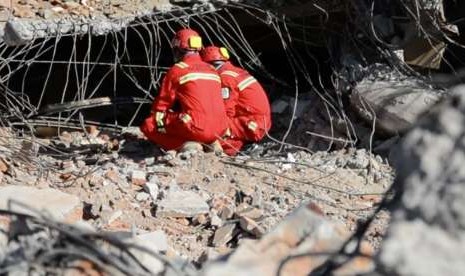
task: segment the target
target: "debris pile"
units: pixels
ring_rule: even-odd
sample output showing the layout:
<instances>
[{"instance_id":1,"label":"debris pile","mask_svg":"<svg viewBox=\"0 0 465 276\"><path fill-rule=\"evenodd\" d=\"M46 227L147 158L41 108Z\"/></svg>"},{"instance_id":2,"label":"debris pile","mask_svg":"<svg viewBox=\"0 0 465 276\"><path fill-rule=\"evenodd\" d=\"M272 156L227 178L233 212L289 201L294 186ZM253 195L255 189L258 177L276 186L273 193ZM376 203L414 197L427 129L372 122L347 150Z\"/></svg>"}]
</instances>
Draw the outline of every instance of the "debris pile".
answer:
<instances>
[{"instance_id":1,"label":"debris pile","mask_svg":"<svg viewBox=\"0 0 465 276\"><path fill-rule=\"evenodd\" d=\"M53 145L52 153L59 147L62 154L40 154L37 161L55 165L45 175L39 170L21 170L23 174L31 178L19 177L10 173L21 168L15 165L11 156L3 158L9 166L3 177L2 183L3 189L0 206L5 206L8 198L26 204L31 204L31 198L48 198L34 203L33 208L53 215L59 209L61 213L54 218L71 223L85 222L100 232L141 233L160 231L166 233L167 241L173 253L187 261L200 265L218 256L230 253L245 240L262 238L293 210L309 199L319 206L323 214L349 231L354 229L358 221L368 217L380 201L382 195L393 179L393 172L381 157L370 154L364 150L343 150L329 153L323 152L312 154L303 151L278 153L279 144L266 148L263 156L254 158L243 155L234 158L217 156L213 153L193 152L184 153L162 152L155 146L143 139L137 130L128 129L122 136L95 130L84 132L62 131L57 139L41 138L42 143ZM375 249L378 245L389 216L384 214L366 238ZM21 208L12 210L25 211ZM49 191L55 195L48 196Z\"/></svg>"},{"instance_id":2,"label":"debris pile","mask_svg":"<svg viewBox=\"0 0 465 276\"><path fill-rule=\"evenodd\" d=\"M464 246L465 230L465 187L464 183L465 145L465 86L459 86L451 90L451 97L438 106L426 117L419 122L418 126L407 134L397 152L398 156L396 163L397 175L395 182L396 195L390 207L392 214L392 220L378 256L379 269L382 275L430 275L449 274L460 275L465 273L465 267L463 261L465 254Z\"/></svg>"}]
</instances>

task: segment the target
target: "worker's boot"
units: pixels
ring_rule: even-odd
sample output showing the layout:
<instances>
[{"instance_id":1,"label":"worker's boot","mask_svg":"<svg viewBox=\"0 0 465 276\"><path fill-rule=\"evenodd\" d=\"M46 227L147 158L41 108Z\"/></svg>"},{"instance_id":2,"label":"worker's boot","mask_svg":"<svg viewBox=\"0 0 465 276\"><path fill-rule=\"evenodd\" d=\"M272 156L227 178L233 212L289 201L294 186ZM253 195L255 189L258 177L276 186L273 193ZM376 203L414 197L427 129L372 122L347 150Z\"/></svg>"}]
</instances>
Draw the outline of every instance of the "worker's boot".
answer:
<instances>
[{"instance_id":1,"label":"worker's boot","mask_svg":"<svg viewBox=\"0 0 465 276\"><path fill-rule=\"evenodd\" d=\"M223 149L223 148L220 143L219 140L217 140L211 144L205 145L205 151L208 152L213 152L218 155L220 155L224 152Z\"/></svg>"},{"instance_id":2,"label":"worker's boot","mask_svg":"<svg viewBox=\"0 0 465 276\"><path fill-rule=\"evenodd\" d=\"M188 141L183 144L179 151L179 153L187 152L191 152L195 151L199 152L203 150L203 148L201 144L197 142L192 141Z\"/></svg>"}]
</instances>

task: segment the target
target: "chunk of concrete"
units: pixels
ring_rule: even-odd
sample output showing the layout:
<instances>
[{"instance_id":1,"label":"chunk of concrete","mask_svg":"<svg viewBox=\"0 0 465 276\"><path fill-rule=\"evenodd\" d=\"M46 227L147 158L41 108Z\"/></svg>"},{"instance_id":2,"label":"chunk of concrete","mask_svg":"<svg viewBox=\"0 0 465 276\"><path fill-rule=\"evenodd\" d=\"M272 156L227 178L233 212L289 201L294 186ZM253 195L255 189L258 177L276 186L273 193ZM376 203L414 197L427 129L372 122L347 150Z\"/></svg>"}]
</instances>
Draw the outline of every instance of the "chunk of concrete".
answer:
<instances>
[{"instance_id":1,"label":"chunk of concrete","mask_svg":"<svg viewBox=\"0 0 465 276\"><path fill-rule=\"evenodd\" d=\"M441 93L414 80L394 81L377 81L363 80L355 87L354 92L351 96L351 104L360 116L369 122L373 122L373 110L376 115L376 127L380 130L392 135L404 132L411 127L422 114L428 112L431 107L441 99Z\"/></svg>"},{"instance_id":2,"label":"chunk of concrete","mask_svg":"<svg viewBox=\"0 0 465 276\"><path fill-rule=\"evenodd\" d=\"M133 170L131 173L131 181L133 185L143 186L146 182L146 173L142 171L138 170Z\"/></svg>"},{"instance_id":3,"label":"chunk of concrete","mask_svg":"<svg viewBox=\"0 0 465 276\"><path fill-rule=\"evenodd\" d=\"M431 110L404 138L396 151L397 156L394 162L396 169L395 191L400 194L394 197L395 201L390 203L392 215L392 219L377 258L379 274L384 275L419 275L423 276L436 275L465 275L465 196L465 84L453 89L450 94L450 98Z\"/></svg>"},{"instance_id":4,"label":"chunk of concrete","mask_svg":"<svg viewBox=\"0 0 465 276\"><path fill-rule=\"evenodd\" d=\"M209 212L209 206L203 198L197 194L191 191L175 191L169 190L165 198L158 203L157 216L160 217L193 217L200 214L205 214Z\"/></svg>"},{"instance_id":5,"label":"chunk of concrete","mask_svg":"<svg viewBox=\"0 0 465 276\"><path fill-rule=\"evenodd\" d=\"M29 206L38 211L45 211L45 213L50 214L54 219L67 221L82 218L82 204L80 200L77 196L65 193L55 189L50 188L42 189L38 189L33 187L23 186L6 186L0 188L0 209L7 209L32 215L39 215L33 211L24 206ZM17 205L15 202L21 203Z\"/></svg>"},{"instance_id":6,"label":"chunk of concrete","mask_svg":"<svg viewBox=\"0 0 465 276\"><path fill-rule=\"evenodd\" d=\"M236 229L236 225L237 224L233 223L232 224L228 224L221 227L216 231L214 237L213 241L213 245L216 247L220 247L224 246L232 239L234 234L234 230Z\"/></svg>"},{"instance_id":7,"label":"chunk of concrete","mask_svg":"<svg viewBox=\"0 0 465 276\"><path fill-rule=\"evenodd\" d=\"M151 197L154 202L157 200L159 192L159 188L157 184L152 182L149 182L145 184L143 188L144 188L144 192L145 190Z\"/></svg>"},{"instance_id":8,"label":"chunk of concrete","mask_svg":"<svg viewBox=\"0 0 465 276\"><path fill-rule=\"evenodd\" d=\"M258 241L250 240L244 240L235 252L231 254L227 260L219 260L211 264L207 264L201 274L206 276L221 275L233 275L237 276L254 275L278 275L278 270L283 261L289 257L308 252L334 252L339 249L349 235L348 231L341 226L326 219L316 212L313 204L309 204L296 210L273 230ZM324 254L320 255L316 254L290 260L283 265L280 275L286 276L305 275L310 275L312 270L316 268L327 260L328 255ZM352 275L363 274L372 271L374 267L370 259L363 257L358 257L350 265L354 270ZM373 253L364 247L363 254ZM345 265L343 269L350 270Z\"/></svg>"},{"instance_id":9,"label":"chunk of concrete","mask_svg":"<svg viewBox=\"0 0 465 276\"><path fill-rule=\"evenodd\" d=\"M169 248L166 234L162 231L155 231L155 232L139 235L131 239L129 242L141 247L145 248L150 251L154 253L166 252ZM144 266L148 268L153 275L157 275L165 270L163 262L158 258L149 253L133 248L129 249L134 255Z\"/></svg>"}]
</instances>

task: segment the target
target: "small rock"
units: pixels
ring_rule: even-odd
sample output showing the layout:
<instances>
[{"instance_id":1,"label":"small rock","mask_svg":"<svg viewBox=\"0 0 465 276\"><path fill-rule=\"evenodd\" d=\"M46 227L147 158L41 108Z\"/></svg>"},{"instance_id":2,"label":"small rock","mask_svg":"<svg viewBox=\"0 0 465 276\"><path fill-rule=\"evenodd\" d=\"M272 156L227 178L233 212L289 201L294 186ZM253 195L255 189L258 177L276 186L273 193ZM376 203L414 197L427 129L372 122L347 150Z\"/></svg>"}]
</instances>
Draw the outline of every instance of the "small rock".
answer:
<instances>
[{"instance_id":1,"label":"small rock","mask_svg":"<svg viewBox=\"0 0 465 276\"><path fill-rule=\"evenodd\" d=\"M234 230L236 229L236 225L234 222L233 224L229 224L225 225L217 230L215 233L213 241L213 245L216 247L220 247L224 246L232 239L234 234Z\"/></svg>"},{"instance_id":2,"label":"small rock","mask_svg":"<svg viewBox=\"0 0 465 276\"><path fill-rule=\"evenodd\" d=\"M154 183L150 182L147 182L143 187L145 191L149 194L153 201L156 201L158 197L159 191L158 185Z\"/></svg>"},{"instance_id":3,"label":"small rock","mask_svg":"<svg viewBox=\"0 0 465 276\"><path fill-rule=\"evenodd\" d=\"M151 158L147 158L144 160L146 165L149 166L151 166L155 164L155 157L149 157Z\"/></svg>"},{"instance_id":4,"label":"small rock","mask_svg":"<svg viewBox=\"0 0 465 276\"><path fill-rule=\"evenodd\" d=\"M243 216L249 218L253 220L259 220L263 218L264 214L263 210L261 210L257 208L251 208L253 209L248 209L244 210L239 213L238 214L237 212L238 216Z\"/></svg>"},{"instance_id":5,"label":"small rock","mask_svg":"<svg viewBox=\"0 0 465 276\"><path fill-rule=\"evenodd\" d=\"M232 205L228 206L222 206L224 207L220 210L219 215L222 220L227 220L232 218L234 214L235 210L234 206Z\"/></svg>"},{"instance_id":6,"label":"small rock","mask_svg":"<svg viewBox=\"0 0 465 276\"><path fill-rule=\"evenodd\" d=\"M110 169L105 173L105 177L109 179L111 181L116 184L120 182L121 180L121 179L118 172L114 169Z\"/></svg>"},{"instance_id":7,"label":"small rock","mask_svg":"<svg viewBox=\"0 0 465 276\"><path fill-rule=\"evenodd\" d=\"M62 169L69 169L74 168L74 162L69 160L67 161L65 161L61 162L60 167Z\"/></svg>"},{"instance_id":8,"label":"small rock","mask_svg":"<svg viewBox=\"0 0 465 276\"><path fill-rule=\"evenodd\" d=\"M208 220L206 215L205 214L201 214L196 216L193 218L193 221L194 225L204 225L208 223Z\"/></svg>"},{"instance_id":9,"label":"small rock","mask_svg":"<svg viewBox=\"0 0 465 276\"><path fill-rule=\"evenodd\" d=\"M110 216L107 221L107 224L112 224L123 215L123 211L119 210L118 210L114 212L110 215Z\"/></svg>"},{"instance_id":10,"label":"small rock","mask_svg":"<svg viewBox=\"0 0 465 276\"><path fill-rule=\"evenodd\" d=\"M149 200L151 196L150 195L150 194L143 192L139 192L141 193L137 193L135 199L136 197L136 200L140 202Z\"/></svg>"},{"instance_id":11,"label":"small rock","mask_svg":"<svg viewBox=\"0 0 465 276\"><path fill-rule=\"evenodd\" d=\"M369 166L370 162L369 154L367 153L365 149L360 149L355 152L355 155L348 159L347 162L346 166L351 169L365 169Z\"/></svg>"},{"instance_id":12,"label":"small rock","mask_svg":"<svg viewBox=\"0 0 465 276\"><path fill-rule=\"evenodd\" d=\"M5 161L1 158L0 159L0 171L1 173L5 173L7 172L9 167Z\"/></svg>"},{"instance_id":13,"label":"small rock","mask_svg":"<svg viewBox=\"0 0 465 276\"><path fill-rule=\"evenodd\" d=\"M91 175L91 176L89 180L89 185L92 186L102 186L104 182L105 179L99 175L95 174Z\"/></svg>"},{"instance_id":14,"label":"small rock","mask_svg":"<svg viewBox=\"0 0 465 276\"><path fill-rule=\"evenodd\" d=\"M264 230L258 225L258 223L248 217L242 216L240 219L240 227L245 231L256 236L258 238L259 238L264 234Z\"/></svg>"},{"instance_id":15,"label":"small rock","mask_svg":"<svg viewBox=\"0 0 465 276\"><path fill-rule=\"evenodd\" d=\"M86 164L83 160L80 160L76 161L76 167L79 168L83 168L87 165Z\"/></svg>"},{"instance_id":16,"label":"small rock","mask_svg":"<svg viewBox=\"0 0 465 276\"><path fill-rule=\"evenodd\" d=\"M238 213L239 214L248 210L250 210L251 206L246 203L242 203L236 207L236 213Z\"/></svg>"},{"instance_id":17,"label":"small rock","mask_svg":"<svg viewBox=\"0 0 465 276\"><path fill-rule=\"evenodd\" d=\"M211 223L210 221L211 226L217 227L221 227L223 224L223 222L221 218L217 215L213 213L212 215L211 213Z\"/></svg>"},{"instance_id":18,"label":"small rock","mask_svg":"<svg viewBox=\"0 0 465 276\"><path fill-rule=\"evenodd\" d=\"M252 196L252 205L257 207L261 208L263 204L263 198L262 194L261 189L257 189Z\"/></svg>"},{"instance_id":19,"label":"small rock","mask_svg":"<svg viewBox=\"0 0 465 276\"><path fill-rule=\"evenodd\" d=\"M146 176L145 172L138 170L133 170L131 173L131 183L134 185L143 186L145 183L146 185Z\"/></svg>"},{"instance_id":20,"label":"small rock","mask_svg":"<svg viewBox=\"0 0 465 276\"><path fill-rule=\"evenodd\" d=\"M156 231L151 233L139 235L133 238L132 242L137 245L145 248L153 252L166 252L168 249L168 243L166 235L163 231ZM138 260L154 275L157 275L162 272L165 268L163 262L158 258L141 250L138 250L132 247L130 250Z\"/></svg>"},{"instance_id":21,"label":"small rock","mask_svg":"<svg viewBox=\"0 0 465 276\"><path fill-rule=\"evenodd\" d=\"M191 191L174 191L170 189L167 194L165 198L158 204L157 216L162 217L193 217L200 214L205 214L209 212L209 206L200 196L195 193Z\"/></svg>"}]
</instances>

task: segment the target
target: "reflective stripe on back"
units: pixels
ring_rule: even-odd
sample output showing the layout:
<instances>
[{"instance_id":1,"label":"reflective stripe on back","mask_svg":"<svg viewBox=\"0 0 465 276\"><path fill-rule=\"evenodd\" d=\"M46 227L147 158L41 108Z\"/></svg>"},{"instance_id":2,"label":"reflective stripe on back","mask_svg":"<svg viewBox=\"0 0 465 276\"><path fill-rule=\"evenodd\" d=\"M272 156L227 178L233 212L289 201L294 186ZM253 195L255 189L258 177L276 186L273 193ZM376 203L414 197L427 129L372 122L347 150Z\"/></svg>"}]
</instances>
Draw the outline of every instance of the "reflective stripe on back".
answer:
<instances>
[{"instance_id":1,"label":"reflective stripe on back","mask_svg":"<svg viewBox=\"0 0 465 276\"><path fill-rule=\"evenodd\" d=\"M179 84L182 85L190 81L201 80L209 80L216 81L220 83L221 83L221 80L219 76L215 74L207 73L188 73L180 78L179 80Z\"/></svg>"},{"instance_id":2,"label":"reflective stripe on back","mask_svg":"<svg viewBox=\"0 0 465 276\"><path fill-rule=\"evenodd\" d=\"M220 73L222 74L220 75L227 75L235 78L239 76L239 74L233 71L225 71Z\"/></svg>"},{"instance_id":3,"label":"reflective stripe on back","mask_svg":"<svg viewBox=\"0 0 465 276\"><path fill-rule=\"evenodd\" d=\"M239 83L238 86L239 91L242 91L252 84L258 81L254 78L255 77L250 76Z\"/></svg>"},{"instance_id":4,"label":"reflective stripe on back","mask_svg":"<svg viewBox=\"0 0 465 276\"><path fill-rule=\"evenodd\" d=\"M189 67L189 65L183 62L178 62L180 63L177 63L174 65L182 69L185 69Z\"/></svg>"}]
</instances>

